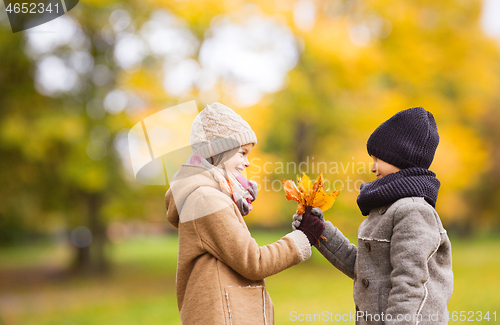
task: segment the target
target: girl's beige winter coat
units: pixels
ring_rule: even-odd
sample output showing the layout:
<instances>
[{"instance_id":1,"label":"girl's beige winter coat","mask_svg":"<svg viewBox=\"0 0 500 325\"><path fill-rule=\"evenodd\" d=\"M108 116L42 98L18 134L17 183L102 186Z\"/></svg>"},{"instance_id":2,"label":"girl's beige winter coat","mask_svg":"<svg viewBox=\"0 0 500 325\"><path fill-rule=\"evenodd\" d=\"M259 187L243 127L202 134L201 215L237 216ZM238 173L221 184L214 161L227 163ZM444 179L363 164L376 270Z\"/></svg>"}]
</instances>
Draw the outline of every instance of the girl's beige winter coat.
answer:
<instances>
[{"instance_id":1,"label":"girl's beige winter coat","mask_svg":"<svg viewBox=\"0 0 500 325\"><path fill-rule=\"evenodd\" d=\"M179 236L179 252L176 283L178 304L181 320L184 325L205 325L218 324L249 325L274 324L273 305L265 286L264 278L274 274L308 259L311 254L311 248L306 236L300 231L294 231L272 244L260 247L252 237L237 207L229 197L221 192L220 187L208 170L197 166L183 165L176 174L171 182L171 186L166 195L167 218L171 224L178 228Z\"/></svg>"}]
</instances>

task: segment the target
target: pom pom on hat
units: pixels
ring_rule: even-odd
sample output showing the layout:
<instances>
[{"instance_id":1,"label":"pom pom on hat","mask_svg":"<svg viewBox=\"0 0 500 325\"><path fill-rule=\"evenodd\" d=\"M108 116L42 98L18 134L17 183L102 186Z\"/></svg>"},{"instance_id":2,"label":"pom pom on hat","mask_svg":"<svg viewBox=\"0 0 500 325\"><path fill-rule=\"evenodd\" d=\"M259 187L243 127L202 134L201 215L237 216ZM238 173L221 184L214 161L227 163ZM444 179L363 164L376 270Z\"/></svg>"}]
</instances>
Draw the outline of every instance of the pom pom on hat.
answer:
<instances>
[{"instance_id":1,"label":"pom pom on hat","mask_svg":"<svg viewBox=\"0 0 500 325\"><path fill-rule=\"evenodd\" d=\"M368 154L376 157L401 169L414 167L429 168L433 160L439 141L439 137L436 123L432 114L421 107L416 107L399 112L379 126L372 134L368 140L367 145Z\"/></svg>"},{"instance_id":2,"label":"pom pom on hat","mask_svg":"<svg viewBox=\"0 0 500 325\"><path fill-rule=\"evenodd\" d=\"M248 123L231 109L217 102L208 105L198 114L193 122L191 129L190 142L194 153L206 158L212 157L220 153L243 146L250 143L256 144L258 139Z\"/></svg>"}]
</instances>

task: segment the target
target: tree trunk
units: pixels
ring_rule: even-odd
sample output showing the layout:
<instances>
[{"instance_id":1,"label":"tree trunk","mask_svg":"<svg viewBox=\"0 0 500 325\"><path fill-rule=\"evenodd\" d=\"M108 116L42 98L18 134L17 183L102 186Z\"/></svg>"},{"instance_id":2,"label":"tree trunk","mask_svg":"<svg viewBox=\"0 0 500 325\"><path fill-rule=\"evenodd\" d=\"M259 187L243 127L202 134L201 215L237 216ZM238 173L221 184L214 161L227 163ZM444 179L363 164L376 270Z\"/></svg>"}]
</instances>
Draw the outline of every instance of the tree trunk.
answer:
<instances>
[{"instance_id":1,"label":"tree trunk","mask_svg":"<svg viewBox=\"0 0 500 325\"><path fill-rule=\"evenodd\" d=\"M102 204L102 194L98 193L85 193L84 197L87 203L88 212L87 213L87 227L90 231L92 235L92 240L89 246L81 247L75 246L76 252L74 267L74 272L78 273L99 274L106 273L109 269L109 263L105 252L105 248L107 241L106 229L100 217L100 208Z\"/></svg>"}]
</instances>

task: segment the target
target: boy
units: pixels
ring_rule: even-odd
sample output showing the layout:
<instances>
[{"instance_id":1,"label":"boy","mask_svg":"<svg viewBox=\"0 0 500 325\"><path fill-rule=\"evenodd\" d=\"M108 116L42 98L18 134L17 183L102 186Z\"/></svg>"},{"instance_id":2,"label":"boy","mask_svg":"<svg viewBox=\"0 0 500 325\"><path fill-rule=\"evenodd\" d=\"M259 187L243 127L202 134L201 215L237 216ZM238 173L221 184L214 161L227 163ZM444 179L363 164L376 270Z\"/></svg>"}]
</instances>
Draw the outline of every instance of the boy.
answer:
<instances>
[{"instance_id":1,"label":"boy","mask_svg":"<svg viewBox=\"0 0 500 325\"><path fill-rule=\"evenodd\" d=\"M452 294L453 278L451 259L451 244L439 217L434 209L440 184L433 172L429 171L439 140L437 128L433 115L422 108L418 107L399 112L376 129L367 142L368 153L374 160L372 170L377 176L377 180L362 185L357 202L363 215L367 216L358 229L358 248L354 245L335 227L329 222L325 222L324 237L316 247L334 266L354 280L354 299L356 306L356 324L447 324L447 305ZM322 211L316 208L310 211L324 221ZM294 228L298 225L302 216L295 215Z\"/></svg>"}]
</instances>

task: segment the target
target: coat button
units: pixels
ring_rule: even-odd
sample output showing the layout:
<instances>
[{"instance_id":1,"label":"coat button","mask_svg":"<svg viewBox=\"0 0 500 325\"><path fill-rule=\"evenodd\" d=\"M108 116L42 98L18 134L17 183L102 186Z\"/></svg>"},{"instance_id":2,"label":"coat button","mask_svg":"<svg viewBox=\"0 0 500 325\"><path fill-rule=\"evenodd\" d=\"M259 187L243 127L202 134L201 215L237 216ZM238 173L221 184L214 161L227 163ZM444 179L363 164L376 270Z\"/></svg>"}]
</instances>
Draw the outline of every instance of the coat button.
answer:
<instances>
[{"instance_id":1,"label":"coat button","mask_svg":"<svg viewBox=\"0 0 500 325\"><path fill-rule=\"evenodd\" d=\"M363 286L366 288L369 286L369 281L367 279L363 278L362 281Z\"/></svg>"},{"instance_id":2,"label":"coat button","mask_svg":"<svg viewBox=\"0 0 500 325\"><path fill-rule=\"evenodd\" d=\"M365 243L365 248L367 252L370 252L371 251L371 247L370 243L366 242Z\"/></svg>"},{"instance_id":3,"label":"coat button","mask_svg":"<svg viewBox=\"0 0 500 325\"><path fill-rule=\"evenodd\" d=\"M386 211L386 207L384 206L379 209L379 214L383 215Z\"/></svg>"}]
</instances>

